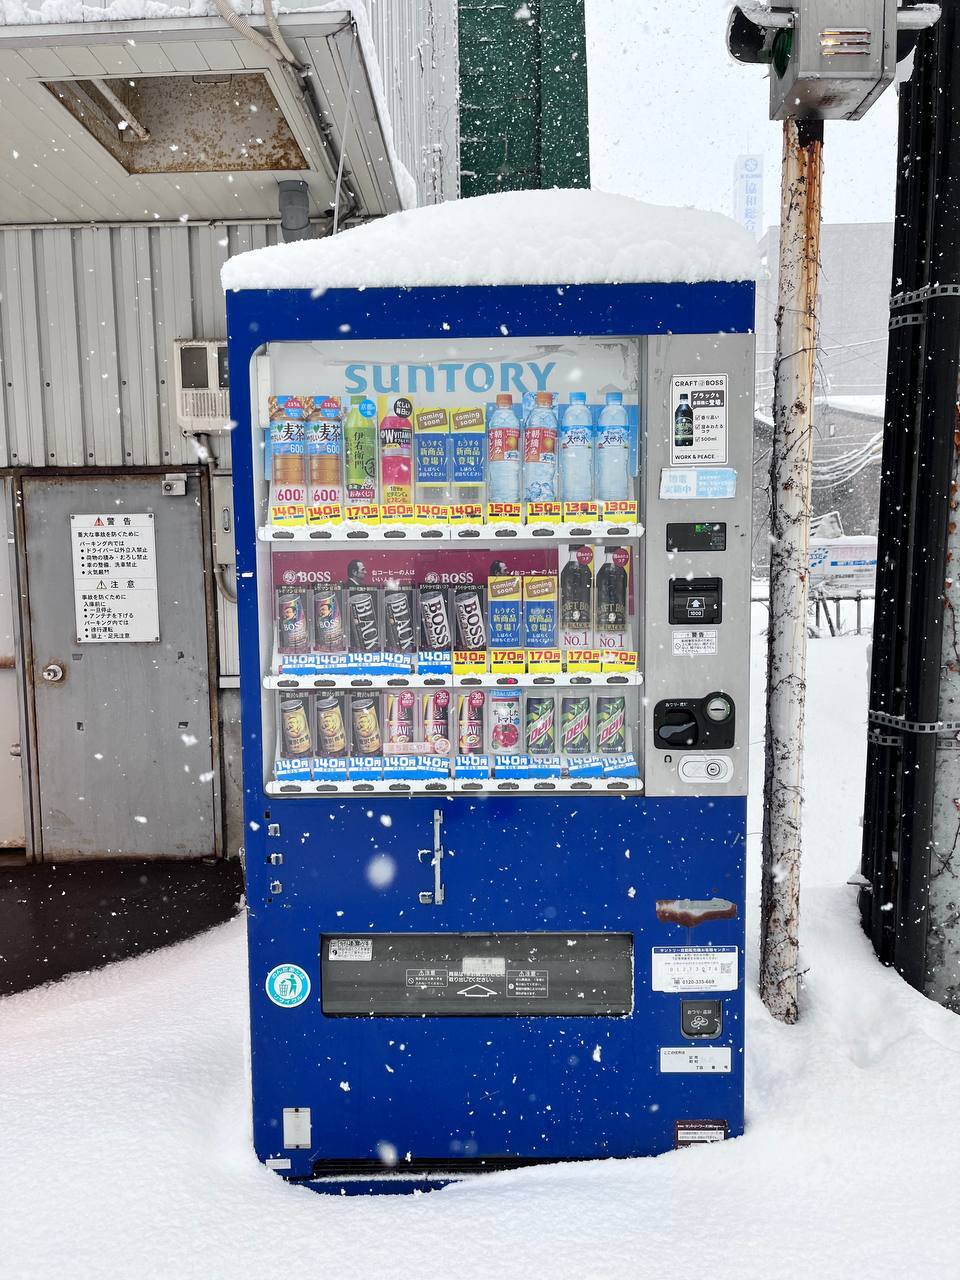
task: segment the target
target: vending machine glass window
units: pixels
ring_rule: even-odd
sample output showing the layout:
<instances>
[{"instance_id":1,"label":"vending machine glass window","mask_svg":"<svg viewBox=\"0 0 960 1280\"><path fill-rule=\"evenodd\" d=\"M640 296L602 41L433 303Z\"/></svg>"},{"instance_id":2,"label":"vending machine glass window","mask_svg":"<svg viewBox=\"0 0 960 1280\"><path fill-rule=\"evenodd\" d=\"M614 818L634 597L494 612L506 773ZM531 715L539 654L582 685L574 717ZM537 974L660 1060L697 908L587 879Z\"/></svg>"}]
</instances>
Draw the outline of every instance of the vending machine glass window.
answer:
<instances>
[{"instance_id":1,"label":"vending machine glass window","mask_svg":"<svg viewBox=\"0 0 960 1280\"><path fill-rule=\"evenodd\" d=\"M642 339L500 339L435 342L270 342L254 362L257 428L253 440L260 536L269 545L270 565L259 577L264 627L264 776L268 794L350 795L502 791L549 795L565 791L637 792L642 774L640 540L643 408L640 393Z\"/></svg>"}]
</instances>

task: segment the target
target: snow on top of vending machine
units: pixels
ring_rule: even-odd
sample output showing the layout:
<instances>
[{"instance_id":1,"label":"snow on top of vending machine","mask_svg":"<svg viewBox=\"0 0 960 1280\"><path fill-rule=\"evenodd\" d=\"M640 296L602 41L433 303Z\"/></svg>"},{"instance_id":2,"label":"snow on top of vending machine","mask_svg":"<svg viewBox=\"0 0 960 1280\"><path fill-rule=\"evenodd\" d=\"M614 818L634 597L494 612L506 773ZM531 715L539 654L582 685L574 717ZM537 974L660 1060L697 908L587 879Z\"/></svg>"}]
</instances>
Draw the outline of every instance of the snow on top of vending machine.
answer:
<instances>
[{"instance_id":1,"label":"snow on top of vending machine","mask_svg":"<svg viewBox=\"0 0 960 1280\"><path fill-rule=\"evenodd\" d=\"M225 263L220 276L226 290L549 284L652 283L755 280L760 256L754 239L745 229L724 215L692 209L652 205L625 196L578 188L499 193L407 210L334 236L271 246L237 255Z\"/></svg>"}]
</instances>

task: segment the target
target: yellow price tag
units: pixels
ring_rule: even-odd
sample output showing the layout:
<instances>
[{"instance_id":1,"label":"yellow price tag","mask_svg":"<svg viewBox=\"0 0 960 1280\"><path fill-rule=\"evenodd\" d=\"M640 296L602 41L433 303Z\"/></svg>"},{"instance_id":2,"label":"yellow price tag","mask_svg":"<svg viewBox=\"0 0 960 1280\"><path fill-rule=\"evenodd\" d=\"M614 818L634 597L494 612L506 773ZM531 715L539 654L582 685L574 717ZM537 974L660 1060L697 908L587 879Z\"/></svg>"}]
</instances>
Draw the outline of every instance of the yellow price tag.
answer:
<instances>
[{"instance_id":1,"label":"yellow price tag","mask_svg":"<svg viewBox=\"0 0 960 1280\"><path fill-rule=\"evenodd\" d=\"M306 521L307 525L336 524L341 523L343 516L342 505L338 503L320 503L316 504L309 504L306 509Z\"/></svg>"},{"instance_id":2,"label":"yellow price tag","mask_svg":"<svg viewBox=\"0 0 960 1280\"><path fill-rule=\"evenodd\" d=\"M566 667L568 673L588 673L601 672L601 654L599 650L582 649L584 650L566 650Z\"/></svg>"},{"instance_id":3,"label":"yellow price tag","mask_svg":"<svg viewBox=\"0 0 960 1280\"><path fill-rule=\"evenodd\" d=\"M562 654L560 649L529 649L527 653L527 671L531 674L544 674L559 673L562 669Z\"/></svg>"},{"instance_id":4,"label":"yellow price tag","mask_svg":"<svg viewBox=\"0 0 960 1280\"><path fill-rule=\"evenodd\" d=\"M492 674L522 674L525 670L525 651L521 649L491 649L489 653L490 657L490 669Z\"/></svg>"},{"instance_id":5,"label":"yellow price tag","mask_svg":"<svg viewBox=\"0 0 960 1280\"><path fill-rule=\"evenodd\" d=\"M364 504L348 505L346 509L346 520L373 525L379 524L380 520L379 508L377 504L368 503Z\"/></svg>"},{"instance_id":6,"label":"yellow price tag","mask_svg":"<svg viewBox=\"0 0 960 1280\"><path fill-rule=\"evenodd\" d=\"M520 503L502 503L496 502L487 504L487 519L489 523L506 524L520 524L522 509Z\"/></svg>"},{"instance_id":7,"label":"yellow price tag","mask_svg":"<svg viewBox=\"0 0 960 1280\"><path fill-rule=\"evenodd\" d=\"M636 671L638 663L638 651L611 651L602 651L601 662L601 667L604 672L631 672Z\"/></svg>"},{"instance_id":8,"label":"yellow price tag","mask_svg":"<svg viewBox=\"0 0 960 1280\"><path fill-rule=\"evenodd\" d=\"M531 502L527 504L527 523L541 523L554 524L561 523L563 507L561 502L548 501L550 502Z\"/></svg>"},{"instance_id":9,"label":"yellow price tag","mask_svg":"<svg viewBox=\"0 0 960 1280\"><path fill-rule=\"evenodd\" d=\"M485 651L453 651L452 666L454 675L485 674L487 670L487 655Z\"/></svg>"},{"instance_id":10,"label":"yellow price tag","mask_svg":"<svg viewBox=\"0 0 960 1280\"><path fill-rule=\"evenodd\" d=\"M454 503L449 506L449 519L451 524L483 524L483 509L480 504Z\"/></svg>"},{"instance_id":11,"label":"yellow price tag","mask_svg":"<svg viewBox=\"0 0 960 1280\"><path fill-rule=\"evenodd\" d=\"M287 503L272 506L270 510L270 524L277 526L302 526L305 522L306 516L305 505L301 503Z\"/></svg>"},{"instance_id":12,"label":"yellow price tag","mask_svg":"<svg viewBox=\"0 0 960 1280\"><path fill-rule=\"evenodd\" d=\"M563 519L565 523L581 523L596 522L599 517L599 509L597 501L566 501L563 505Z\"/></svg>"}]
</instances>

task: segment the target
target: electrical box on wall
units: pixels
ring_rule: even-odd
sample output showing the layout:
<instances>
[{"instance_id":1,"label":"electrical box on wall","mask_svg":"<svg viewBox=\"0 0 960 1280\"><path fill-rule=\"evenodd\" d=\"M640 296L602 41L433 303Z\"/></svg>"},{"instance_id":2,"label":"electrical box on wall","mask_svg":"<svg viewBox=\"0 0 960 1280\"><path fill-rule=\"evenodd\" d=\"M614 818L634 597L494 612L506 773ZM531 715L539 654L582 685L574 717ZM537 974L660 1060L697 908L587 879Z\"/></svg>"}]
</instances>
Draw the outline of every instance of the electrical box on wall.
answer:
<instances>
[{"instance_id":1,"label":"electrical box on wall","mask_svg":"<svg viewBox=\"0 0 960 1280\"><path fill-rule=\"evenodd\" d=\"M226 342L214 340L185 340L176 342L174 363L178 425L185 434L198 434L227 431L230 427L229 384Z\"/></svg>"},{"instance_id":2,"label":"electrical box on wall","mask_svg":"<svg viewBox=\"0 0 960 1280\"><path fill-rule=\"evenodd\" d=\"M753 283L699 285L495 286L452 289L233 290L228 294L246 813L255 1145L270 1167L323 1188L407 1182L544 1160L657 1153L695 1130L720 1138L742 1132L743 912L747 760L753 356ZM707 378L710 394L675 406L674 388ZM384 1141L411 1155L397 1168L383 1162ZM390 1068L371 1086L370 1063Z\"/></svg>"}]
</instances>

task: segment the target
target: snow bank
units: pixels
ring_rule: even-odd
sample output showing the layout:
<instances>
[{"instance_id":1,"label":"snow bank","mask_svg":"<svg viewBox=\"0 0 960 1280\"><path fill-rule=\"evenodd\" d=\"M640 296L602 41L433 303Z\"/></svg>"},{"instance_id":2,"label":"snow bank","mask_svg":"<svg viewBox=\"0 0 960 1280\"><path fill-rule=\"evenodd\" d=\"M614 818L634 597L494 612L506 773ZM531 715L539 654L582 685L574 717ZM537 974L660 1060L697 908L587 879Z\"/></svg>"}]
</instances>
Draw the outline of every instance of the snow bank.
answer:
<instances>
[{"instance_id":1,"label":"snow bank","mask_svg":"<svg viewBox=\"0 0 960 1280\"><path fill-rule=\"evenodd\" d=\"M755 279L759 257L755 241L742 227L722 215L685 208L667 208L593 190L549 190L499 193L406 211L331 237L268 247L236 256L222 267L221 278L226 290L281 288L396 287L427 285L560 284L726 281Z\"/></svg>"},{"instance_id":2,"label":"snow bank","mask_svg":"<svg viewBox=\"0 0 960 1280\"><path fill-rule=\"evenodd\" d=\"M0 1126L6 1158L0 1161L0 1230L3 1280L195 1280L326 1275L399 1280L510 1280L679 1280L702 1272L714 1280L934 1280L956 1274L960 1243L956 1200L960 1163L952 1119L960 1086L960 1018L927 1001L877 963L858 927L853 890L842 884L858 857L866 708L865 637L811 643L808 691L808 764L802 921L805 980L803 1020L792 1029L770 1021L756 995L756 959L747 967L747 1134L739 1140L644 1160L557 1165L492 1175L425 1196L337 1200L284 1184L252 1155L248 1095L244 932L239 920L177 947L0 1001ZM764 610L753 612L755 692L762 687ZM762 741L762 697L755 698L751 738ZM753 893L747 939L757 937L757 896Z\"/></svg>"}]
</instances>

